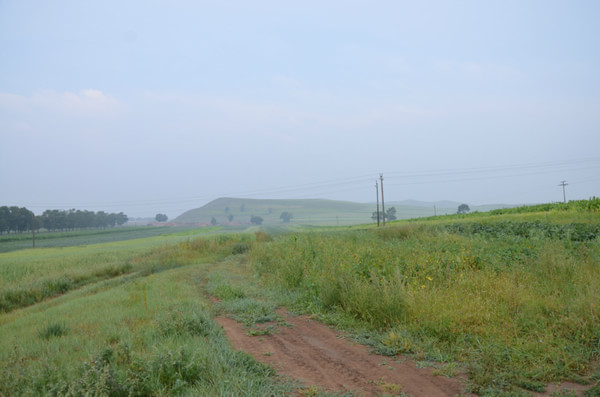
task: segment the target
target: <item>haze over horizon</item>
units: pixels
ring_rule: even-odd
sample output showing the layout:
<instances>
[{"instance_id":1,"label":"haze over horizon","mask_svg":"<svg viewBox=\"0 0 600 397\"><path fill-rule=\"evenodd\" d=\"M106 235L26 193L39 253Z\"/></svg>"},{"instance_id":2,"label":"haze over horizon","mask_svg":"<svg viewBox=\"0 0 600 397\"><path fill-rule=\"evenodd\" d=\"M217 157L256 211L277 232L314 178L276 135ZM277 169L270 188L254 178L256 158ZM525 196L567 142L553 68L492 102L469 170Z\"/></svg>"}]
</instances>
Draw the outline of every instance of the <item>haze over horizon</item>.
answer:
<instances>
[{"instance_id":1,"label":"haze over horizon","mask_svg":"<svg viewBox=\"0 0 600 397\"><path fill-rule=\"evenodd\" d=\"M0 205L24 206L38 214L47 209L81 209L125 213L131 217L151 217L160 212L172 218L220 197L263 198L322 198L360 202L375 202L375 182L383 172L386 201L420 200L427 201L449 200L471 204L562 202L561 181L565 180L568 201L600 195L600 1L371 1L306 1L296 5L277 1L231 2L154 1L102 2L7 0L0 3Z\"/></svg>"}]
</instances>

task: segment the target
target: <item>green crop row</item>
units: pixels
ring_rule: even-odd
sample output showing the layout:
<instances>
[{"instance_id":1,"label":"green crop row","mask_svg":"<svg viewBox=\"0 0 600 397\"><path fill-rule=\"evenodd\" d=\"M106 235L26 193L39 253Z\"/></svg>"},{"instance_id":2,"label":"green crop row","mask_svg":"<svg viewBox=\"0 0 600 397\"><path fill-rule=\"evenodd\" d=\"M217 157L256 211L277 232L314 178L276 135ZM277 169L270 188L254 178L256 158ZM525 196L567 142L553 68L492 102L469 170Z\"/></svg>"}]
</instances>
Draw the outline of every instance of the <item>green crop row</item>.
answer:
<instances>
[{"instance_id":1,"label":"green crop row","mask_svg":"<svg viewBox=\"0 0 600 397\"><path fill-rule=\"evenodd\" d=\"M571 241L588 241L596 239L600 236L600 224L573 223L565 224L550 223L539 221L526 222L506 221L499 222L469 222L448 224L444 226L446 230L452 233L471 235L479 234L494 238L510 235L527 238L540 238L557 239Z\"/></svg>"}]
</instances>

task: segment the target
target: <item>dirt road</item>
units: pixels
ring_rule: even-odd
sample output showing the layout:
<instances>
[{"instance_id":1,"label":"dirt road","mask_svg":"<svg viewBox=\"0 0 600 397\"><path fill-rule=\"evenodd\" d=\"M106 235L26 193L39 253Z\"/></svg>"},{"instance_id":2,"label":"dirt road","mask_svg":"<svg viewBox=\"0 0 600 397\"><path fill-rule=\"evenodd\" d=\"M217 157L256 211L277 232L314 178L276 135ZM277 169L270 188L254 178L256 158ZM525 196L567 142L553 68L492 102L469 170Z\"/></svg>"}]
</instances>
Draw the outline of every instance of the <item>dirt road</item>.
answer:
<instances>
[{"instance_id":1,"label":"dirt road","mask_svg":"<svg viewBox=\"0 0 600 397\"><path fill-rule=\"evenodd\" d=\"M272 365L280 373L301 381L307 387L317 387L331 391L353 391L360 395L369 396L392 395L433 396L454 396L463 394L465 387L463 377L450 378L433 375L433 368L419 368L411 361L371 354L367 347L352 343L334 330L305 316L291 316L282 310L280 314L290 326L278 326L276 332L270 335L250 336L243 326L230 318L222 316L217 319L236 348L252 355L259 361Z\"/></svg>"}]
</instances>

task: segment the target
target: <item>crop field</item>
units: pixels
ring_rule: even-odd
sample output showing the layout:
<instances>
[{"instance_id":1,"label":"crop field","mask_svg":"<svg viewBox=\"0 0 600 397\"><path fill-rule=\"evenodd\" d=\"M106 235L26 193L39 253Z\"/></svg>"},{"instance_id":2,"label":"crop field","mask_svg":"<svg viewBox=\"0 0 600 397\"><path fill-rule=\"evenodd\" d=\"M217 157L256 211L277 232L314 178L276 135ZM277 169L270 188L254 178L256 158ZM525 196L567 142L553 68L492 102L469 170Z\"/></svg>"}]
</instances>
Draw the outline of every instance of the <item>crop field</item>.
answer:
<instances>
[{"instance_id":1,"label":"crop field","mask_svg":"<svg viewBox=\"0 0 600 397\"><path fill-rule=\"evenodd\" d=\"M205 228L201 229L186 227L173 228L165 227L122 227L100 230L88 230L65 232L38 233L35 237L35 246L39 248L56 247L67 247L112 242L144 238L165 235L171 236L170 238L177 236L193 236L215 231L221 228ZM6 252L31 248L33 244L33 237L30 232L20 234L10 234L0 235L0 252Z\"/></svg>"},{"instance_id":2,"label":"crop field","mask_svg":"<svg viewBox=\"0 0 600 397\"><path fill-rule=\"evenodd\" d=\"M213 319L218 313L230 313L251 328L258 318L275 318L275 308L284 306L345 330L356 340L389 357L403 355L423 366L457 369L444 371L445 377L464 370L469 377L466 392L489 396L504 395L525 396L544 391L549 383L572 382L584 385L586 396L600 396L600 216L598 199L561 205L512 209L489 213L435 217L417 221L397 221L379 229L372 225L337 228L277 230L277 234L255 227L246 232L200 236L203 229L144 238L67 247L24 249L0 254L0 395L288 395L300 387L247 355L234 351Z\"/></svg>"}]
</instances>

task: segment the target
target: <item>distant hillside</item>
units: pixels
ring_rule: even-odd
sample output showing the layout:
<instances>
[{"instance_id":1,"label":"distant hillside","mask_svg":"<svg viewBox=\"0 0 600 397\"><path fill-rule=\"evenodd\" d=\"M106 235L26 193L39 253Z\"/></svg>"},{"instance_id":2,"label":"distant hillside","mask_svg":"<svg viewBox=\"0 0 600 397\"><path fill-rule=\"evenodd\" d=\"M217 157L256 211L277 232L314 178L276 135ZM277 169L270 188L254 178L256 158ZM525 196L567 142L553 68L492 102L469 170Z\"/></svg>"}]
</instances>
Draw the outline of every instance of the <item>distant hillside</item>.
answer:
<instances>
[{"instance_id":1,"label":"distant hillside","mask_svg":"<svg viewBox=\"0 0 600 397\"><path fill-rule=\"evenodd\" d=\"M459 205L463 204L463 202L446 201L426 202L413 200L405 200L386 203L386 208L393 206L399 211L399 219L414 218L438 215L455 214L457 211ZM465 204L469 205L471 212L479 211L480 212L487 212L495 209L510 208L517 206L515 205L498 204L480 205L472 205L467 202ZM412 214L414 216L408 216Z\"/></svg>"},{"instance_id":2,"label":"distant hillside","mask_svg":"<svg viewBox=\"0 0 600 397\"><path fill-rule=\"evenodd\" d=\"M292 213L293 217L290 223L297 224L326 225L336 225L368 223L375 205L322 199L304 199L290 200L268 199L219 198L199 208L190 210L177 217L173 222L187 224L210 223L213 216L219 224L249 224L251 215L263 217L265 224L283 223L279 216L285 211ZM234 217L229 221L230 216Z\"/></svg>"},{"instance_id":3,"label":"distant hillside","mask_svg":"<svg viewBox=\"0 0 600 397\"><path fill-rule=\"evenodd\" d=\"M321 225L342 225L361 224L373 222L371 216L376 209L376 203L360 203L321 199L256 199L234 198L219 198L199 208L189 210L172 221L181 224L210 224L213 216L219 225L234 224L249 224L251 216L261 216L264 220L264 224L275 224L282 223L280 216L283 211L291 212L293 216L290 224ZM396 207L398 219L407 219L456 213L458 206L462 203L445 201L427 203L411 200L397 202L390 202L385 205L386 209ZM490 205L488 206L471 206L471 211L488 211L492 209L511 207L503 205Z\"/></svg>"}]
</instances>

